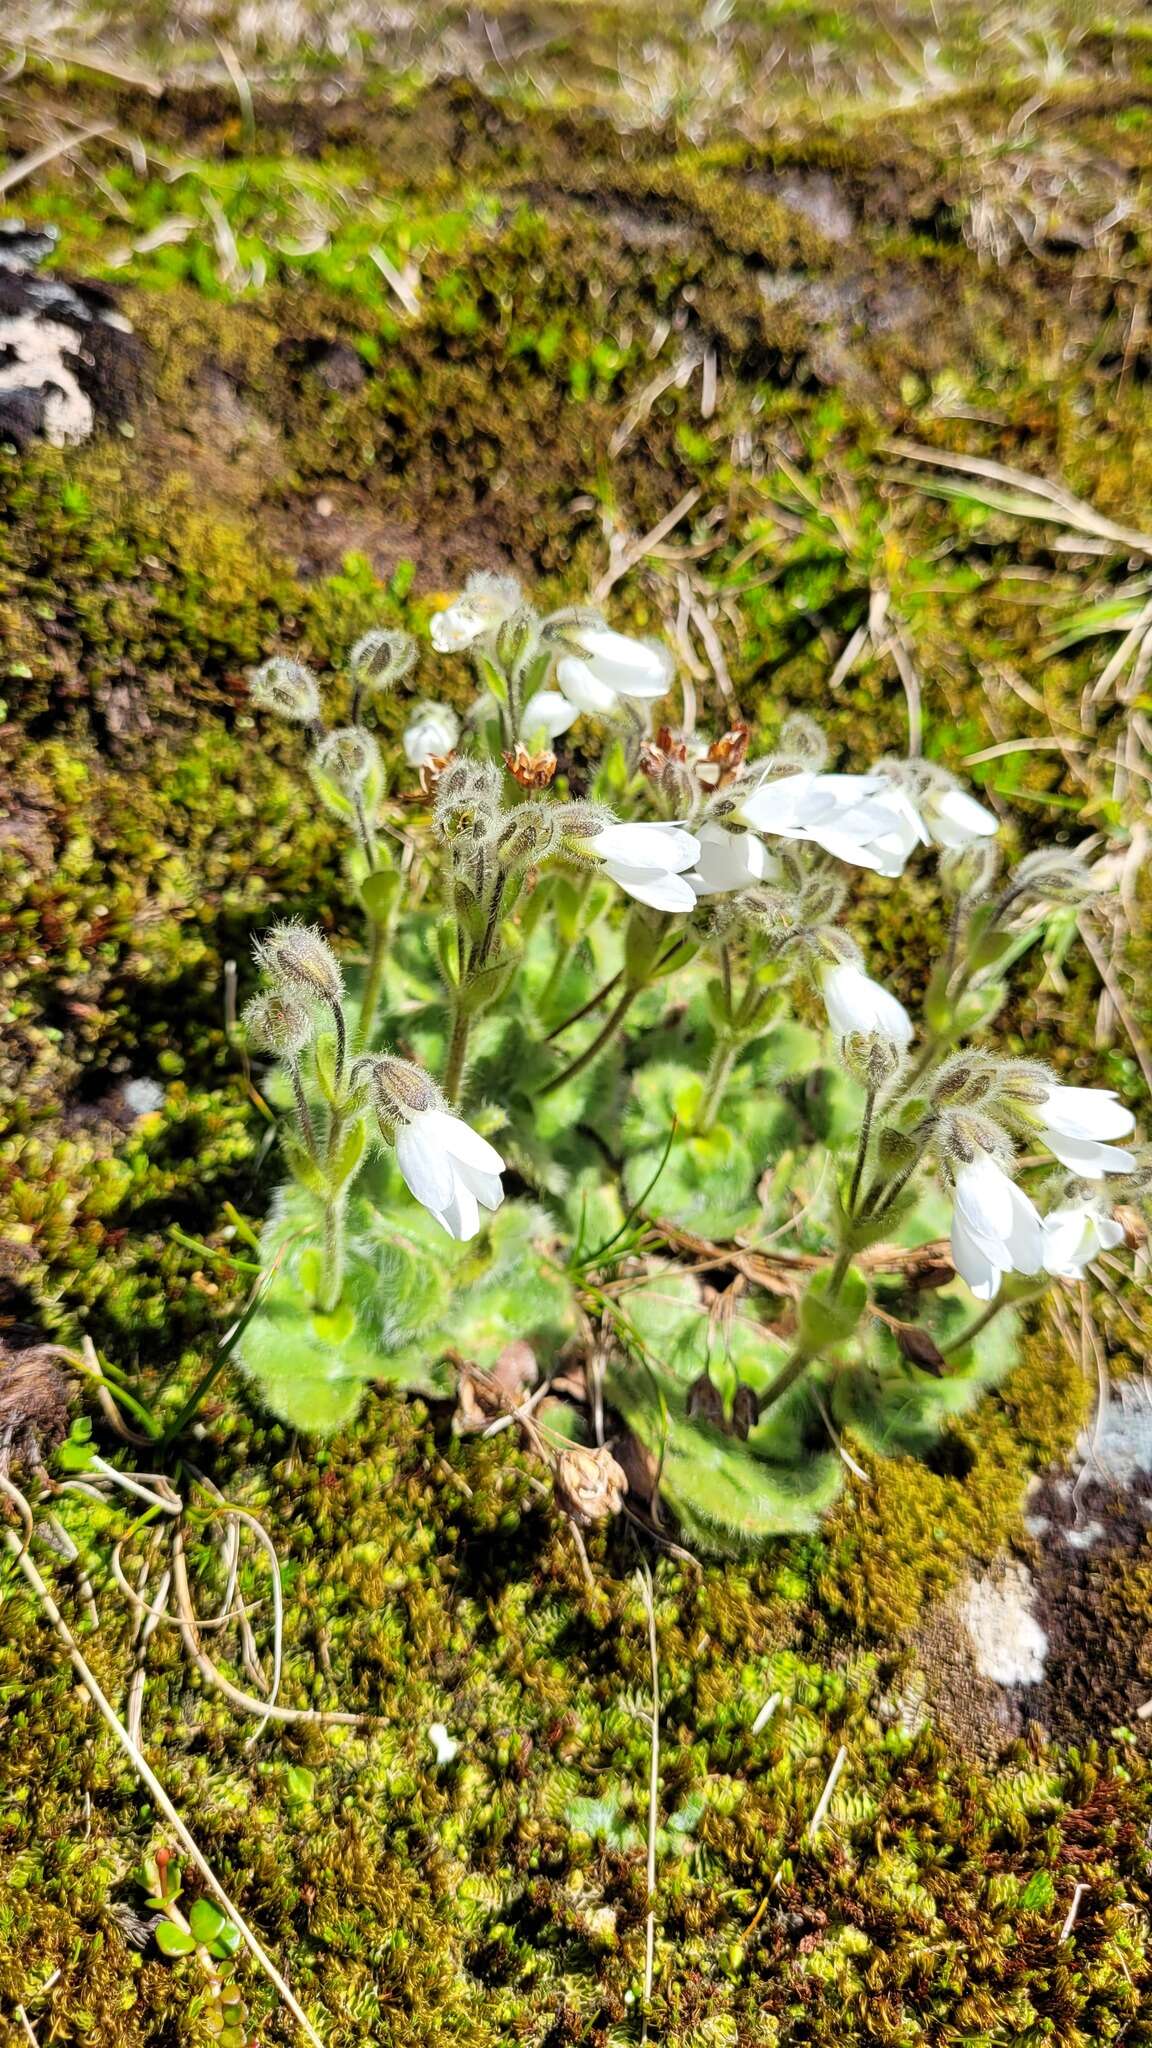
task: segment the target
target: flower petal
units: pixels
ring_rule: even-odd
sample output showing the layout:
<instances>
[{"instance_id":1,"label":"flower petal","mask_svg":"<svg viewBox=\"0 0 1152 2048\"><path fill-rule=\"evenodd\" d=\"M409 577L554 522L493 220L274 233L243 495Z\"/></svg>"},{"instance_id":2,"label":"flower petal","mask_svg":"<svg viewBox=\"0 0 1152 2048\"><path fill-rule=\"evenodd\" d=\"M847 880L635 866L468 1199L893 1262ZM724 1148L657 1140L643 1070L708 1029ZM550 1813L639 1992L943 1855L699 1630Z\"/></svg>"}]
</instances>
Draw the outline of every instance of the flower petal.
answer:
<instances>
[{"instance_id":1,"label":"flower petal","mask_svg":"<svg viewBox=\"0 0 1152 2048\"><path fill-rule=\"evenodd\" d=\"M424 1128L427 1114L420 1115L398 1132L396 1140L397 1162L405 1182L415 1199L438 1216L453 1199L454 1176L451 1162L438 1137Z\"/></svg>"},{"instance_id":2,"label":"flower petal","mask_svg":"<svg viewBox=\"0 0 1152 2048\"><path fill-rule=\"evenodd\" d=\"M990 1302L998 1293L1003 1269L992 1259L982 1243L969 1232L962 1215L958 1209L953 1212L951 1239L953 1262L957 1271L966 1282L976 1299Z\"/></svg>"},{"instance_id":3,"label":"flower petal","mask_svg":"<svg viewBox=\"0 0 1152 2048\"><path fill-rule=\"evenodd\" d=\"M1076 1139L1045 1127L1041 1133L1045 1142L1058 1160L1070 1171L1089 1179L1099 1178L1111 1172L1133 1171L1138 1163L1136 1156L1128 1150L1090 1139Z\"/></svg>"},{"instance_id":4,"label":"flower petal","mask_svg":"<svg viewBox=\"0 0 1152 2048\"><path fill-rule=\"evenodd\" d=\"M605 871L629 896L653 908L670 913L694 910L697 899L691 884L683 875L659 869L642 869L609 860L605 865Z\"/></svg>"},{"instance_id":5,"label":"flower petal","mask_svg":"<svg viewBox=\"0 0 1152 2048\"><path fill-rule=\"evenodd\" d=\"M498 1175L504 1168L505 1163L498 1151L463 1119L447 1111L430 1109L421 1113L411 1128L422 1126L439 1149L451 1158L484 1173Z\"/></svg>"},{"instance_id":6,"label":"flower petal","mask_svg":"<svg viewBox=\"0 0 1152 2048\"><path fill-rule=\"evenodd\" d=\"M1128 1135L1134 1129L1134 1115L1117 1097L1114 1091L1061 1085L1052 1085L1039 1112L1045 1125L1055 1131L1077 1139L1111 1139Z\"/></svg>"},{"instance_id":7,"label":"flower petal","mask_svg":"<svg viewBox=\"0 0 1152 2048\"><path fill-rule=\"evenodd\" d=\"M549 739L556 738L569 728L579 714L577 706L560 691L542 690L535 693L524 706L520 718L520 738L527 742L541 735Z\"/></svg>"},{"instance_id":8,"label":"flower petal","mask_svg":"<svg viewBox=\"0 0 1152 2048\"><path fill-rule=\"evenodd\" d=\"M700 843L694 835L680 827L652 822L623 822L604 827L586 842L589 851L606 860L638 868L662 868L678 873L694 865L700 857Z\"/></svg>"},{"instance_id":9,"label":"flower petal","mask_svg":"<svg viewBox=\"0 0 1152 2048\"><path fill-rule=\"evenodd\" d=\"M557 663L556 679L561 691L576 708L578 712L596 716L610 715L616 705L618 693L610 684L600 679L586 660L574 655L563 655Z\"/></svg>"}]
</instances>

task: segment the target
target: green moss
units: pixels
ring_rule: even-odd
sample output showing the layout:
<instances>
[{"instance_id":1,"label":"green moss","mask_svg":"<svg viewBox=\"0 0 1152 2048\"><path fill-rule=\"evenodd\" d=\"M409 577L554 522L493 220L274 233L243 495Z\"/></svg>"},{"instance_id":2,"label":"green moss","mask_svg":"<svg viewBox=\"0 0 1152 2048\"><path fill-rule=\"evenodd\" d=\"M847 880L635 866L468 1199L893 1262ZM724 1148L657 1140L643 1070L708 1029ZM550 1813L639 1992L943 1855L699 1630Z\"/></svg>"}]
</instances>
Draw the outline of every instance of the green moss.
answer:
<instances>
[{"instance_id":1,"label":"green moss","mask_svg":"<svg viewBox=\"0 0 1152 2048\"><path fill-rule=\"evenodd\" d=\"M547 599L582 595L604 571L604 523L642 534L695 488L701 492L670 542L702 548L738 698L769 742L787 705L817 708L846 757L904 745L907 703L889 657L865 658L829 703L828 668L882 584L917 657L929 752L954 766L998 740L1074 731L1099 646L1048 660L1044 643L1097 568L1053 551L1051 533L894 486L881 445L894 432L1058 474L1119 519L1138 519L1152 492L1145 353L1125 293L1148 255L1138 218L1117 256L1041 246L989 265L963 239L981 153L1037 90L1024 52L991 82L983 9L953 9L940 32L956 94L891 111L891 31L868 10L736 9L732 81L751 140L704 102L698 8L666 8L655 40L677 65L667 121L619 133L637 98L615 68L639 34L634 9L548 10L554 101L480 52L476 82L386 78L368 53L357 93L257 95L258 147L215 86L162 98L73 73L69 107L144 138L147 172L94 140L103 189L57 161L20 188L21 206L65 230L57 264L119 280L148 357L135 435L0 463L0 682L13 801L0 844L0 971L7 1005L0 1195L4 1335L89 1332L147 1386L200 1373L241 1297L233 1214L260 1223L271 1184L262 1119L224 1038L224 968L278 910L318 919L347 946L334 840L300 784L296 743L248 722L243 672L276 647L333 665L367 623L422 619L431 594L494 562L519 567ZM192 1674L170 1629L151 1638L144 1717L150 1757L333 2045L633 2039L644 1964L648 1647L627 1537L592 1542L597 1598L512 1438L456 1444L440 1411L374 1399L355 1431L305 1458L226 1378L208 1402L203 1456L221 1488L261 1513L285 1564L287 1699L378 1714L370 1732L252 1731ZM674 2048L936 2042L1148 2044L1149 1783L1139 1732L1107 1753L1034 1738L993 1768L967 1761L930 1727L908 1737L895 1716L910 1628L963 1571L1020 1539L1023 1487L1074 1440L1088 1394L1056 1344L1037 1334L1013 1376L953 1432L936 1464L875 1460L816 1538L774 1546L756 1566L659 1566L656 1595L663 1713L656 2000L649 2033ZM0 1668L7 1769L0 1809L0 2000L49 2035L125 2048L204 2039L197 1971L134 1949L114 1908L141 1906L132 1871L164 1835L6 1565ZM1071 62L1029 127L1148 174L1150 134L1130 117L1148 65L1134 32L1060 17ZM1012 1046L1094 1079L1095 970L1076 949L1039 994L1022 974L1003 1019ZM1076 826L1088 792L1047 744L976 768L1022 848ZM112 1521L74 1495L57 1504L86 1556L102 1624L84 1643L117 1701L132 1673L131 1621L106 1569ZM899 926L870 883L859 894L876 959L909 998L940 935L926 899ZM679 562L656 558L613 588L613 616L651 632L677 617ZM841 241L782 196L783 177L829 176L857 226ZM1147 1563L1136 1555L1105 1573L1108 1626L1147 1628ZM60 86L34 63L14 115L13 154L37 147ZM1122 830L1110 791L1123 714L1101 709L1091 823ZM619 439L653 379L713 350L716 404L703 418L700 370L656 396L642 427ZM407 317L370 253L419 265L422 313ZM1140 1340L1111 1303L1099 1311L1113 1374L1134 1367ZM756 62L779 44L772 135L753 135ZM128 1077L161 1080L164 1108L134 1122L117 1095ZM849 1757L824 1834L805 1833L840 1743ZM184 240L109 261L178 210L193 220ZM1100 1077L1135 1099L1140 1078L1121 1039ZM243 1983L261 2039L279 2025L260 1979ZM1147 1030L1147 938L1135 937L1133 1000ZM442 1720L462 1743L437 1771L425 1731ZM1073 1941L1057 1940L1076 1881L1089 1886ZM70 1570L51 1561L63 1605L82 1614ZM268 1596L254 1553L243 1574L253 1604ZM219 219L237 239L236 274L218 253ZM701 678L705 721L733 715ZM297 254L306 220L320 219L324 245ZM784 1700L758 1736L750 1727L774 1691Z\"/></svg>"}]
</instances>

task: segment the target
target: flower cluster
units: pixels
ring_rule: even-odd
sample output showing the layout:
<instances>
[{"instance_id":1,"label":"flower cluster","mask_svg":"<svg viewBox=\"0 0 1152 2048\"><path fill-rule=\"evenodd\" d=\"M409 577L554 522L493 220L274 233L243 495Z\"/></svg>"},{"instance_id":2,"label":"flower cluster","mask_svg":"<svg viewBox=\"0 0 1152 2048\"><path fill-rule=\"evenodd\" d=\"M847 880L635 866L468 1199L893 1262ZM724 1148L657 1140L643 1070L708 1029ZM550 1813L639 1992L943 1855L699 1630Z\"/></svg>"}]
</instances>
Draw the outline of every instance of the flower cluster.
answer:
<instances>
[{"instance_id":1,"label":"flower cluster","mask_svg":"<svg viewBox=\"0 0 1152 2048\"><path fill-rule=\"evenodd\" d=\"M389 799L390 764L375 721L385 691L407 690L419 656L412 636L386 628L363 637L349 656L349 719L329 729L318 679L295 659L271 660L251 679L254 702L303 728L316 795L348 830L350 874L368 925L358 1016L351 1017L343 970L322 935L296 923L276 926L257 951L268 984L246 1011L249 1042L278 1060L291 1090L297 1129L285 1147L294 1178L320 1204L325 1256L313 1307L327 1317L343 1300L345 1215L352 1182L375 1147L388 1146L410 1195L459 1243L481 1236L503 1203L504 1156L481 1130L493 1130L534 1194L553 1198L569 1168L548 1160L533 1121L537 1105L615 1053L617 1101L635 1085L660 983L682 974L690 1056L705 1047L696 1091L677 1095L684 1127L656 1133L664 1167L692 1146L680 1183L692 1201L703 1166L756 1124L765 1049L779 1026L824 1019L856 1125L831 1137L834 1196L818 1206L829 1249L797 1310L795 1352L765 1406L814 1360L834 1356L865 1320L870 1287L855 1261L905 1226L933 1181L950 1195L954 1272L987 1309L1081 1275L1123 1241L1104 1186L1138 1194L1144 1184L1131 1111L1109 1090L1067 1086L1045 1067L965 1045L989 1027L1007 993L1007 975L1057 905L1077 903L1093 881L1077 854L1057 846L1008 865L996 815L937 762L887 757L841 768L810 718L785 718L773 751L757 754L742 722L714 739L667 723L676 668L665 646L618 630L590 606L539 612L510 575L482 573L430 621L431 653L447 658L434 694L406 699L400 752L410 787ZM871 969L852 921L862 875L894 883L912 860L934 864L947 931L915 1007ZM421 907L402 934L443 982L441 1011L394 961L409 876ZM555 747L584 718L602 725L588 751ZM460 1113L471 1088L497 1103L471 1123ZM475 695L459 709L459 657L475 671ZM511 1066L493 1083L493 1047ZM579 992L573 1005L558 1000L568 978ZM664 1038L676 1031L676 1012L665 1005ZM570 1122L588 1113L573 1093Z\"/></svg>"}]
</instances>

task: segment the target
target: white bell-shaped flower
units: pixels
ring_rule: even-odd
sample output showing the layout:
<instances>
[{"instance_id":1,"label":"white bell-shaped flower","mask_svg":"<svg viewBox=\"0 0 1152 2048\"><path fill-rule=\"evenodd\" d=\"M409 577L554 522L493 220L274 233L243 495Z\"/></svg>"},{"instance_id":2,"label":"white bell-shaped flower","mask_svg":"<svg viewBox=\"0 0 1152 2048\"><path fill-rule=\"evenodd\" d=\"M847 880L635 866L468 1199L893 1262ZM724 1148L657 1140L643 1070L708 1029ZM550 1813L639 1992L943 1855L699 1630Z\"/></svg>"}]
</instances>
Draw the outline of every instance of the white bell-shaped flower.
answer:
<instances>
[{"instance_id":1,"label":"white bell-shaped flower","mask_svg":"<svg viewBox=\"0 0 1152 2048\"><path fill-rule=\"evenodd\" d=\"M982 838L994 836L1000 827L996 815L965 791L955 787L929 787L921 796L919 808L933 843L946 849L961 850Z\"/></svg>"},{"instance_id":2,"label":"white bell-shaped flower","mask_svg":"<svg viewBox=\"0 0 1152 2048\"><path fill-rule=\"evenodd\" d=\"M1028 1118L1038 1126L1040 1137L1065 1167L1085 1178L1093 1180L1111 1172L1132 1170L1138 1162L1131 1152L1103 1141L1128 1135L1134 1128L1134 1116L1112 1091L1051 1084L1042 1102L1028 1105Z\"/></svg>"},{"instance_id":3,"label":"white bell-shaped flower","mask_svg":"<svg viewBox=\"0 0 1152 2048\"><path fill-rule=\"evenodd\" d=\"M411 1193L455 1240L465 1241L475 1236L480 1226L480 1208L495 1211L504 1199L500 1176L505 1164L497 1150L460 1118L441 1108L426 1108L413 1113L396 1133L395 1150L402 1175Z\"/></svg>"},{"instance_id":4,"label":"white bell-shaped flower","mask_svg":"<svg viewBox=\"0 0 1152 2048\"><path fill-rule=\"evenodd\" d=\"M433 647L440 653L460 652L488 633L497 631L517 611L522 601L522 592L517 579L488 572L479 572L468 579L463 592L446 608L432 617L429 629Z\"/></svg>"},{"instance_id":5,"label":"white bell-shaped flower","mask_svg":"<svg viewBox=\"0 0 1152 2048\"><path fill-rule=\"evenodd\" d=\"M1057 1278L1080 1279L1093 1260L1103 1251L1113 1249L1124 1240L1123 1226L1106 1214L1097 1202L1089 1200L1069 1203L1049 1213L1043 1220L1043 1267L1046 1272Z\"/></svg>"},{"instance_id":6,"label":"white bell-shaped flower","mask_svg":"<svg viewBox=\"0 0 1152 2048\"><path fill-rule=\"evenodd\" d=\"M954 1266L979 1301L991 1301L997 1296L1004 1275L1012 1271L1032 1276L1041 1270L1044 1254L1043 1230L1039 1215L1031 1201L990 1154L981 1153L975 1160L959 1165L955 1178L951 1244Z\"/></svg>"},{"instance_id":7,"label":"white bell-shaped flower","mask_svg":"<svg viewBox=\"0 0 1152 2048\"><path fill-rule=\"evenodd\" d=\"M691 911L696 905L696 893L686 873L698 863L700 849L697 837L680 827L652 822L616 823L603 828L583 842L585 849L603 862L606 873L629 895L648 906L667 912Z\"/></svg>"},{"instance_id":8,"label":"white bell-shaped flower","mask_svg":"<svg viewBox=\"0 0 1152 2048\"><path fill-rule=\"evenodd\" d=\"M453 751L459 738L461 722L451 707L435 701L422 701L416 705L403 734L403 749L408 764L418 768L431 759L441 759Z\"/></svg>"},{"instance_id":9,"label":"white bell-shaped flower","mask_svg":"<svg viewBox=\"0 0 1152 2048\"><path fill-rule=\"evenodd\" d=\"M533 694L524 705L520 714L518 736L525 745L531 748L536 743L547 742L563 734L574 722L579 715L578 707L560 691L542 690Z\"/></svg>"},{"instance_id":10,"label":"white bell-shaped flower","mask_svg":"<svg viewBox=\"0 0 1152 2048\"><path fill-rule=\"evenodd\" d=\"M664 696L672 683L674 664L668 651L657 642L638 640L601 625L583 625L564 629L565 648L556 665L556 680L560 690L579 713L606 716L614 710L619 699L654 700Z\"/></svg>"},{"instance_id":11,"label":"white bell-shaped flower","mask_svg":"<svg viewBox=\"0 0 1152 2048\"><path fill-rule=\"evenodd\" d=\"M748 887L774 876L778 871L778 864L762 840L752 832L728 829L717 821L707 821L696 827L695 834L701 848L697 865L687 878L698 897L728 892Z\"/></svg>"},{"instance_id":12,"label":"white bell-shaped flower","mask_svg":"<svg viewBox=\"0 0 1152 2048\"><path fill-rule=\"evenodd\" d=\"M818 977L830 1024L837 1037L843 1038L855 1033L880 1035L902 1048L908 1047L913 1035L912 1020L902 1003L854 962L844 961L825 966L819 972Z\"/></svg>"},{"instance_id":13,"label":"white bell-shaped flower","mask_svg":"<svg viewBox=\"0 0 1152 2048\"><path fill-rule=\"evenodd\" d=\"M739 815L752 827L773 836L814 842L839 860L893 877L899 875L915 845L928 843L928 833L908 795L882 774L857 775L823 774L805 770L764 781L743 799Z\"/></svg>"}]
</instances>

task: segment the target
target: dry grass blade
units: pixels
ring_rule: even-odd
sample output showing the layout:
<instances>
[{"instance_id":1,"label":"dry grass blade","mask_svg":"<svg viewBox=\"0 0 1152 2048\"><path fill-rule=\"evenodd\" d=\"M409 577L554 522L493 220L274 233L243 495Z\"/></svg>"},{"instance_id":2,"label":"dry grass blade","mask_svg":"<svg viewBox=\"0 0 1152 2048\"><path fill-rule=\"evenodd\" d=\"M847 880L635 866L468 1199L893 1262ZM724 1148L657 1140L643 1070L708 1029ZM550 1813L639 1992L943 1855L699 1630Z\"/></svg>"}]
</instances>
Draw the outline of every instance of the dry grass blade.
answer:
<instances>
[{"instance_id":1,"label":"dry grass blade","mask_svg":"<svg viewBox=\"0 0 1152 2048\"><path fill-rule=\"evenodd\" d=\"M1115 523L1061 485L983 457L961 455L898 439L881 444L884 452L915 464L939 467L999 486L1019 495L1016 503L988 494L980 499L1019 516L1051 521L1136 554L1152 558L1152 536ZM913 473L901 477L920 486L923 481Z\"/></svg>"},{"instance_id":2,"label":"dry grass blade","mask_svg":"<svg viewBox=\"0 0 1152 2048\"><path fill-rule=\"evenodd\" d=\"M82 1653L31 1556L11 1530L4 1531L6 1545L66 1651L77 1677L170 1827L223 1910L236 1927L253 1958L261 1968L314 2048L324 2048L324 2042L299 2004L286 1981L213 1871L154 1771L109 1702Z\"/></svg>"},{"instance_id":3,"label":"dry grass blade","mask_svg":"<svg viewBox=\"0 0 1152 2048\"><path fill-rule=\"evenodd\" d=\"M0 196L4 195L37 171L62 156L79 149L87 142L110 133L110 124L101 123L86 128L71 136L57 137L0 172Z\"/></svg>"}]
</instances>

